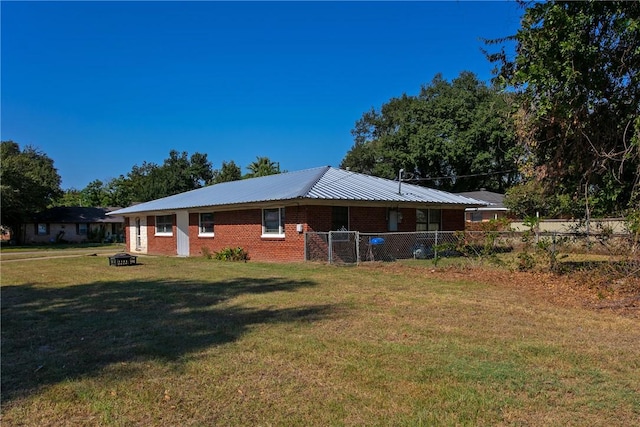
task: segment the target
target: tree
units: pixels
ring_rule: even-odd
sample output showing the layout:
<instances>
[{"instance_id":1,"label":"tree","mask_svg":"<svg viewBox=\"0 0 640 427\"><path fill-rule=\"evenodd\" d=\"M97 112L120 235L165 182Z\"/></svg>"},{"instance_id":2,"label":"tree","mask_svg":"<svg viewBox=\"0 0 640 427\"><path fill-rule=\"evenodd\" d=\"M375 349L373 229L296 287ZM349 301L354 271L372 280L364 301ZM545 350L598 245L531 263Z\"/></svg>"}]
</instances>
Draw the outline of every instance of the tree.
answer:
<instances>
[{"instance_id":1,"label":"tree","mask_svg":"<svg viewBox=\"0 0 640 427\"><path fill-rule=\"evenodd\" d=\"M111 179L106 186L106 190L109 195L108 202L103 206L118 207L125 207L130 206L133 200L131 190L131 186L127 178L121 175L119 177Z\"/></svg>"},{"instance_id":2,"label":"tree","mask_svg":"<svg viewBox=\"0 0 640 427\"><path fill-rule=\"evenodd\" d=\"M223 161L221 169L213 171L213 177L210 183L214 184L239 180L242 179L242 174L241 169L233 160L229 162Z\"/></svg>"},{"instance_id":3,"label":"tree","mask_svg":"<svg viewBox=\"0 0 640 427\"><path fill-rule=\"evenodd\" d=\"M63 194L60 188L61 180L53 161L44 153L28 145L22 151L18 143L11 141L2 141L0 145L0 183L2 203L0 224L9 226L20 238L20 226L29 216L50 206L54 200Z\"/></svg>"},{"instance_id":4,"label":"tree","mask_svg":"<svg viewBox=\"0 0 640 427\"><path fill-rule=\"evenodd\" d=\"M517 95L517 108L515 126L519 142L526 151L527 161L522 169L523 175L542 184L546 195L561 194L584 203L586 216L590 212L601 215L621 212L626 206L637 206L640 172L640 2L612 1L551 1L547 2L521 2L525 8L520 30L516 34L501 40L490 40L488 44L499 44L506 40L516 41L516 55L512 59L503 51L487 55L498 66L495 80Z\"/></svg>"},{"instance_id":5,"label":"tree","mask_svg":"<svg viewBox=\"0 0 640 427\"><path fill-rule=\"evenodd\" d=\"M179 153L175 150L171 150L168 157L164 162L162 166L152 163L143 162L141 166L135 165L127 175L126 180L122 177L113 183L113 192L119 194L119 201L128 200L142 202L164 197L199 188L212 180L213 176L213 171L206 154L196 153L189 158L187 152Z\"/></svg>"},{"instance_id":6,"label":"tree","mask_svg":"<svg viewBox=\"0 0 640 427\"><path fill-rule=\"evenodd\" d=\"M158 165L154 163L149 163L144 160L141 166L134 165L131 170L126 176L127 184L130 188L132 201L141 202L152 200L158 197L157 193L166 191L156 180Z\"/></svg>"},{"instance_id":7,"label":"tree","mask_svg":"<svg viewBox=\"0 0 640 427\"><path fill-rule=\"evenodd\" d=\"M267 157L262 157L258 156L256 160L247 166L247 169L251 172L246 175L246 178L249 178L265 176L281 173L280 169L279 164L272 161Z\"/></svg>"},{"instance_id":8,"label":"tree","mask_svg":"<svg viewBox=\"0 0 640 427\"><path fill-rule=\"evenodd\" d=\"M390 179L396 178L400 169L419 183L450 191L468 191L484 187L493 191L503 192L518 179L516 164L518 156L508 113L509 94L501 94L494 88L488 87L471 72L464 72L450 83L437 74L430 84L422 87L418 96L403 95L383 104L379 112L373 109L365 113L352 130L354 145L342 161L341 167Z\"/></svg>"},{"instance_id":9,"label":"tree","mask_svg":"<svg viewBox=\"0 0 640 427\"><path fill-rule=\"evenodd\" d=\"M539 215L543 217L574 217L578 215L580 211L580 205L565 194L546 194L541 182L530 180L509 188L506 193L504 201L504 205L508 208L512 214L519 218L534 217Z\"/></svg>"},{"instance_id":10,"label":"tree","mask_svg":"<svg viewBox=\"0 0 640 427\"><path fill-rule=\"evenodd\" d=\"M82 192L75 188L70 188L63 191L62 195L53 202L53 206L83 206L82 197Z\"/></svg>"},{"instance_id":11,"label":"tree","mask_svg":"<svg viewBox=\"0 0 640 427\"><path fill-rule=\"evenodd\" d=\"M110 205L110 195L102 181L98 180L94 180L87 185L81 192L81 200L82 206L95 207L102 207Z\"/></svg>"}]
</instances>

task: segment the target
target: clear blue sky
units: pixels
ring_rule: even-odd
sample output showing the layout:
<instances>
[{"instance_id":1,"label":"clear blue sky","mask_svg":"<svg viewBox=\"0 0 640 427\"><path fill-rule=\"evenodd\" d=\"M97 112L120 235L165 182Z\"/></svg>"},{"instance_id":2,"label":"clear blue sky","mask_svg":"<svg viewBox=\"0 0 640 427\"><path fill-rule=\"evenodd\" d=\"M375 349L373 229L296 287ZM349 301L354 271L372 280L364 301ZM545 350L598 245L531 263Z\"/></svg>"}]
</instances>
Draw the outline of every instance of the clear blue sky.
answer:
<instances>
[{"instance_id":1,"label":"clear blue sky","mask_svg":"<svg viewBox=\"0 0 640 427\"><path fill-rule=\"evenodd\" d=\"M439 72L449 81L467 69L488 82L492 66L481 53L482 38L496 38L516 33L522 10L513 2L275 2L1 2L1 138L38 148L52 158L62 178L62 187L81 189L96 178L105 182L146 161L161 164L171 150L206 153L214 168L232 159L244 170L258 156L267 156L288 171L327 165L338 166L354 142L350 131L363 113L405 93L414 95Z\"/></svg>"}]
</instances>

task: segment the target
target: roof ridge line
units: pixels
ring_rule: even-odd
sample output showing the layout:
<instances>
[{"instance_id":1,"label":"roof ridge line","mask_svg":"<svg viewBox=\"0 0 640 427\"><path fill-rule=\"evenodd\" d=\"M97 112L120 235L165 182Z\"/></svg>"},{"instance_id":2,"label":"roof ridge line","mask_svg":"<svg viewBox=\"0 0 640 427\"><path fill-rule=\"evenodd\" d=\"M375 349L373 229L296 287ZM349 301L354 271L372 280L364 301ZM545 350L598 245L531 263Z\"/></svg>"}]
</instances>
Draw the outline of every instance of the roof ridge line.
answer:
<instances>
[{"instance_id":1,"label":"roof ridge line","mask_svg":"<svg viewBox=\"0 0 640 427\"><path fill-rule=\"evenodd\" d=\"M317 178L304 187L300 194L299 193L298 197L306 197L314 186L324 177L324 175L333 167L329 166L323 166L325 167L321 167L318 169L323 169L321 173L319 174L318 174Z\"/></svg>"}]
</instances>

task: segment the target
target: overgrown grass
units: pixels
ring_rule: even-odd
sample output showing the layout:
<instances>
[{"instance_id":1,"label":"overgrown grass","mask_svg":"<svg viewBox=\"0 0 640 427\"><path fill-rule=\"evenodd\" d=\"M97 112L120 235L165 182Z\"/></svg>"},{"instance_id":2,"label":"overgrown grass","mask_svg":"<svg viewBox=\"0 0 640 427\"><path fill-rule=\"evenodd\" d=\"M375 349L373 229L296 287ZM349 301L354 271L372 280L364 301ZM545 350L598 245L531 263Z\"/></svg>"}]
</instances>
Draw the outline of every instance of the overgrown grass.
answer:
<instances>
[{"instance_id":1,"label":"overgrown grass","mask_svg":"<svg viewBox=\"0 0 640 427\"><path fill-rule=\"evenodd\" d=\"M28 261L2 264L2 425L454 425L634 425L640 420L640 328L637 321L602 312L559 307L497 283L484 284L432 274L433 264L375 265L344 268L313 264L222 263L202 258L139 258L141 266L110 267L105 256Z\"/></svg>"}]
</instances>

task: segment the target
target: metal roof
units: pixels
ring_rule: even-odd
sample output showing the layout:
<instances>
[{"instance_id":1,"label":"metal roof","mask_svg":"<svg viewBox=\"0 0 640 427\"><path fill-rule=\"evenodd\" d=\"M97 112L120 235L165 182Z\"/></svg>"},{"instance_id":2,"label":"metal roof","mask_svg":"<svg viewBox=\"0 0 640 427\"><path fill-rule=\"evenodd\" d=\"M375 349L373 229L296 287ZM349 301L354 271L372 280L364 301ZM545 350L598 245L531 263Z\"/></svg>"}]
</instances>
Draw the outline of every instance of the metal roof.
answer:
<instances>
[{"instance_id":1,"label":"metal roof","mask_svg":"<svg viewBox=\"0 0 640 427\"><path fill-rule=\"evenodd\" d=\"M371 176L336 168L326 166L321 167L217 184L132 206L110 213L116 215L122 215L142 212L161 211L205 207L294 200L326 200L370 202L422 203L437 205L451 205L460 207L485 206L485 202L446 192L408 184L381 178Z\"/></svg>"},{"instance_id":2,"label":"metal roof","mask_svg":"<svg viewBox=\"0 0 640 427\"><path fill-rule=\"evenodd\" d=\"M492 192L483 189L476 191L456 193L462 196L471 198L485 202L488 206L489 209L498 210L508 210L504 205L504 200L505 196L504 194Z\"/></svg>"},{"instance_id":3,"label":"metal roof","mask_svg":"<svg viewBox=\"0 0 640 427\"><path fill-rule=\"evenodd\" d=\"M54 207L33 215L33 222L50 223L117 223L124 222L124 218L117 216L107 216L110 212L120 208L112 207Z\"/></svg>"}]
</instances>

